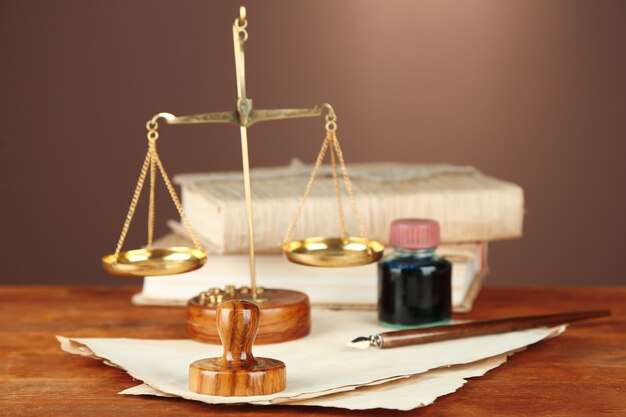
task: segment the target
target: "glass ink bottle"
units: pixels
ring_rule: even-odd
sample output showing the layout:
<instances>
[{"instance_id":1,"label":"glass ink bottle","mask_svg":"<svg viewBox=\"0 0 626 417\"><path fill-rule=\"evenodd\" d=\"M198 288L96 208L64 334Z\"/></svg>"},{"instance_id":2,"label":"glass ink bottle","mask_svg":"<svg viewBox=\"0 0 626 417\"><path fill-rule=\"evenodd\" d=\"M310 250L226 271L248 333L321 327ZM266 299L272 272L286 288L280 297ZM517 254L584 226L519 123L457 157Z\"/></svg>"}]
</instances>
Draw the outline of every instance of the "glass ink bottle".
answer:
<instances>
[{"instance_id":1,"label":"glass ink bottle","mask_svg":"<svg viewBox=\"0 0 626 417\"><path fill-rule=\"evenodd\" d=\"M393 251L378 262L378 317L381 324L387 327L400 328L408 328L446 323L451 317L451 278L452 266L450 262L435 255L435 251L440 242L440 227L438 222L432 220L416 219L399 219L392 222L389 243Z\"/></svg>"}]
</instances>

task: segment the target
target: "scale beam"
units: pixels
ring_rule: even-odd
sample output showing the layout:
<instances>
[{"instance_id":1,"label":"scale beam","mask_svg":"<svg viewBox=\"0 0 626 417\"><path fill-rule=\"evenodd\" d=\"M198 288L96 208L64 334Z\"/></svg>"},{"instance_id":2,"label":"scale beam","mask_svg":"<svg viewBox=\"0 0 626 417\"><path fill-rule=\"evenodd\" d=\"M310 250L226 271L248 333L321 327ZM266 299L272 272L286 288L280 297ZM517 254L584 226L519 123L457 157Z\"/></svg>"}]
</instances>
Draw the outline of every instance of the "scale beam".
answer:
<instances>
[{"instance_id":1,"label":"scale beam","mask_svg":"<svg viewBox=\"0 0 626 417\"><path fill-rule=\"evenodd\" d=\"M276 120L310 117L317 117L322 115L325 106L321 104L313 108L307 109L274 109L252 110L247 117L247 123L242 124L242 116L239 111L229 112L215 112L181 116L177 116L171 119L166 119L168 124L192 124L215 123L230 123L244 127L248 127L258 122Z\"/></svg>"},{"instance_id":2,"label":"scale beam","mask_svg":"<svg viewBox=\"0 0 626 417\"><path fill-rule=\"evenodd\" d=\"M211 123L229 123L238 124L238 116L237 112L216 112L212 113L207 113L190 115L182 116L178 116L171 119L167 119L167 124L188 124Z\"/></svg>"}]
</instances>

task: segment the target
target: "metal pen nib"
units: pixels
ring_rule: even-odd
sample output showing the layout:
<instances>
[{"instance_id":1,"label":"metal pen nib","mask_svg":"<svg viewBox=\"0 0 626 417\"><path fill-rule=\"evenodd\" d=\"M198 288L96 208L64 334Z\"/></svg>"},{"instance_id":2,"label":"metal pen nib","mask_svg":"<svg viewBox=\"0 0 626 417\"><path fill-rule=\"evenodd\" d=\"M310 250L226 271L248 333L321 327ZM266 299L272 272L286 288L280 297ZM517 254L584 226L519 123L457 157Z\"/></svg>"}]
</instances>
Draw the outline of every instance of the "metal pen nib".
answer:
<instances>
[{"instance_id":1,"label":"metal pen nib","mask_svg":"<svg viewBox=\"0 0 626 417\"><path fill-rule=\"evenodd\" d=\"M347 344L347 346L356 348L361 349L365 349L371 346L373 347L382 348L383 342L383 338L379 335L374 335L366 337L361 336L356 338Z\"/></svg>"}]
</instances>

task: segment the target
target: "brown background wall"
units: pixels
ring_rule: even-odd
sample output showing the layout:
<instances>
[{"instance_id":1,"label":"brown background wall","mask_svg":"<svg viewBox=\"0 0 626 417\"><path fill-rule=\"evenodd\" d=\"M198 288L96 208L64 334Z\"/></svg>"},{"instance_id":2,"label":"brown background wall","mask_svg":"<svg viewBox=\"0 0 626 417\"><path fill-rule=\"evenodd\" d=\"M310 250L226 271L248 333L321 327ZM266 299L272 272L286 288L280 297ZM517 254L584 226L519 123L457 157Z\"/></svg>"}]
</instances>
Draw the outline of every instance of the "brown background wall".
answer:
<instances>
[{"instance_id":1,"label":"brown background wall","mask_svg":"<svg viewBox=\"0 0 626 417\"><path fill-rule=\"evenodd\" d=\"M527 210L524 239L491 245L492 285L622 284L625 220L626 1L500 1L496 0L466 1L273 1L248 1L250 40L247 44L248 93L258 107L307 107L326 100L334 105L340 117L340 134L348 161L387 160L471 164L489 174L521 184L526 190ZM6 283L110 283L127 281L108 277L100 270L99 257L113 249L146 147L144 122L158 110L181 114L234 109L235 85L230 26L238 10L238 1L6 1L0 1L0 231L2 250L0 281ZM238 131L230 125L163 127L160 151L170 173L240 169ZM260 124L251 130L252 166L285 165L293 156L312 162L323 136L319 119ZM161 191L159 233L166 232L165 220L176 215ZM140 244L144 236L143 219L135 224L129 243Z\"/></svg>"}]
</instances>

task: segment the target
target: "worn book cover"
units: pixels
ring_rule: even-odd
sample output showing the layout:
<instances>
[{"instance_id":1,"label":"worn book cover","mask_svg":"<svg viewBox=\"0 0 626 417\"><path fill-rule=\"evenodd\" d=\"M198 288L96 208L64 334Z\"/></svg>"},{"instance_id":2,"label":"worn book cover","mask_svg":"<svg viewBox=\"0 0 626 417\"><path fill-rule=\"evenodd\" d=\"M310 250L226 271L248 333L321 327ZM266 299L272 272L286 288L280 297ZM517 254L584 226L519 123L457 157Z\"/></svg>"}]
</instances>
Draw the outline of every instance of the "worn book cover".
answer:
<instances>
[{"instance_id":1,"label":"worn book cover","mask_svg":"<svg viewBox=\"0 0 626 417\"><path fill-rule=\"evenodd\" d=\"M441 223L442 242L449 243L486 241L521 237L524 208L523 190L518 185L484 175L474 168L439 164L366 163L348 165L356 199L368 238L387 242L390 224L394 219L406 217L435 219ZM183 206L194 228L215 253L246 253L248 245L248 237L242 177L239 172L185 174L176 176L175 181L181 185ZM263 252L278 252L293 215L299 205L312 167L296 161L286 167L252 169L252 186L256 250ZM294 238L300 239L311 236L337 236L339 232L339 218L334 184L329 166L323 166L311 189L309 197L304 205L294 232ZM359 229L349 201L343 190L343 209L348 231L358 235Z\"/></svg>"}]
</instances>

